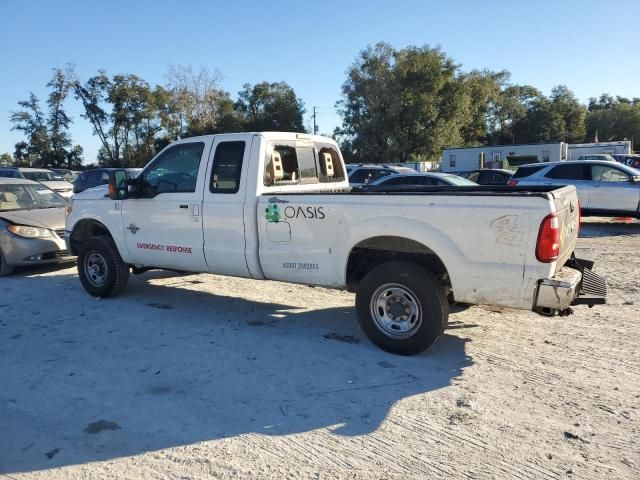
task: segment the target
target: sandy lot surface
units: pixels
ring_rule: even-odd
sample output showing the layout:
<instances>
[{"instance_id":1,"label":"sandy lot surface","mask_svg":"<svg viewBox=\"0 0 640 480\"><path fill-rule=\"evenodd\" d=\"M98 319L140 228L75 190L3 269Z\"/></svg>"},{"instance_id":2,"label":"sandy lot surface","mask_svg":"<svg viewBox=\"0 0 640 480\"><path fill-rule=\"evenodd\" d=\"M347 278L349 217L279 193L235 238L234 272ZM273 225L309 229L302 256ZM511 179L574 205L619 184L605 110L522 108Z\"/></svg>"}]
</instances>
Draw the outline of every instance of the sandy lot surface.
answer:
<instances>
[{"instance_id":1,"label":"sandy lot surface","mask_svg":"<svg viewBox=\"0 0 640 480\"><path fill-rule=\"evenodd\" d=\"M579 244L593 248L597 258L596 271L609 279L610 305L590 309L579 306L571 317L544 318L528 312L477 306L451 314L449 330L427 354L408 358L389 355L372 346L358 329L350 293L300 286L203 275L175 276L155 271L132 279L124 296L109 300L94 300L83 291L72 267L23 271L0 282L0 479L48 478L81 479L136 478L303 478L307 479L530 478L640 478L640 222L627 225L593 221L583 226Z\"/></svg>"}]
</instances>

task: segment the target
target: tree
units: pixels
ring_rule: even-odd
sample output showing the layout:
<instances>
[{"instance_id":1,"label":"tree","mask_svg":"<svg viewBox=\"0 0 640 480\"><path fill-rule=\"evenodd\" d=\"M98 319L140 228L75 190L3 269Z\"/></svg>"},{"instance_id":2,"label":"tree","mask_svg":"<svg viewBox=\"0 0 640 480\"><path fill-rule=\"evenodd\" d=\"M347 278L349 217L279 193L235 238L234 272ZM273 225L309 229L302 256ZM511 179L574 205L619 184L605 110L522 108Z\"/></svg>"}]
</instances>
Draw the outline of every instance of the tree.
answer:
<instances>
[{"instance_id":1,"label":"tree","mask_svg":"<svg viewBox=\"0 0 640 480\"><path fill-rule=\"evenodd\" d=\"M84 109L83 117L89 120L93 126L94 132L99 138L102 144L98 156L101 165L114 166L141 166L153 156L156 136L163 128L159 111L166 111L165 104L167 100L166 92L160 87L152 90L148 83L135 74L120 74L109 78L105 71L99 71L97 75L90 78L82 85L77 78L73 84L75 97L82 102Z\"/></svg>"},{"instance_id":2,"label":"tree","mask_svg":"<svg viewBox=\"0 0 640 480\"><path fill-rule=\"evenodd\" d=\"M31 92L28 100L17 102L22 109L11 113L10 120L13 124L12 129L22 131L27 138L27 142L20 142L19 156L21 160L29 159L29 162L43 163L48 155L50 148L50 141L43 113L40 107L39 99Z\"/></svg>"},{"instance_id":3,"label":"tree","mask_svg":"<svg viewBox=\"0 0 640 480\"><path fill-rule=\"evenodd\" d=\"M585 134L585 122L586 109L566 86L557 86L553 88L550 97L546 97L532 86L507 86L502 92L498 103L492 113L491 123L494 129L491 138L494 143L534 143L557 142L561 141L574 143L583 141Z\"/></svg>"},{"instance_id":4,"label":"tree","mask_svg":"<svg viewBox=\"0 0 640 480\"><path fill-rule=\"evenodd\" d=\"M0 155L0 167L6 167L12 165L14 162L13 156L8 153L4 153Z\"/></svg>"},{"instance_id":5,"label":"tree","mask_svg":"<svg viewBox=\"0 0 640 480\"><path fill-rule=\"evenodd\" d=\"M487 142L490 137L490 116L500 101L502 90L505 86L510 76L509 71L493 72L487 70L481 71L475 70L467 74L462 74L460 78L465 87L468 111L467 116L468 122L460 128L464 145L473 146Z\"/></svg>"},{"instance_id":6,"label":"tree","mask_svg":"<svg viewBox=\"0 0 640 480\"><path fill-rule=\"evenodd\" d=\"M385 42L363 50L348 72L348 77L342 88L342 99L336 104L343 118L342 126L335 134L347 140L343 144L356 161L377 162L401 162L413 160L429 160L437 158L444 147L463 144L465 139L460 129L468 124L471 111L470 89L458 75L458 66L438 48L424 47L411 47L397 51Z\"/></svg>"},{"instance_id":7,"label":"tree","mask_svg":"<svg viewBox=\"0 0 640 480\"><path fill-rule=\"evenodd\" d=\"M537 101L542 95L540 91L531 86L507 85L502 90L495 103L489 107L488 116L489 144L503 144L516 143L516 134L514 129L527 116L527 112L532 108L533 103Z\"/></svg>"},{"instance_id":8,"label":"tree","mask_svg":"<svg viewBox=\"0 0 640 480\"><path fill-rule=\"evenodd\" d=\"M597 130L600 141L629 140L636 142L640 139L640 98L629 99L622 97L613 97L607 94L602 94L599 99L592 98L589 100L588 111L586 119L586 135L588 140L593 140Z\"/></svg>"},{"instance_id":9,"label":"tree","mask_svg":"<svg viewBox=\"0 0 640 480\"><path fill-rule=\"evenodd\" d=\"M253 86L249 84L243 85L243 90L238 93L239 97L235 104L235 109L239 116L239 129L246 131L273 131L302 132L306 131L303 124L304 105L301 99L297 98L293 89L286 82L277 82L271 83L264 81Z\"/></svg>"},{"instance_id":10,"label":"tree","mask_svg":"<svg viewBox=\"0 0 640 480\"><path fill-rule=\"evenodd\" d=\"M70 87L69 78L73 72L71 67L67 66L66 71L56 66L52 79L46 84L51 90L47 102L48 110L46 114L41 110L39 100L32 92L28 100L19 102L21 110L12 113L10 119L13 124L12 129L22 131L29 141L16 144L16 160L30 164L49 167L72 167L82 160L81 156L82 150L78 145L71 149L72 142L69 133L69 127L72 121L64 109L64 103L68 96Z\"/></svg>"},{"instance_id":11,"label":"tree","mask_svg":"<svg viewBox=\"0 0 640 480\"><path fill-rule=\"evenodd\" d=\"M170 65L167 75L167 81L166 90L168 94L166 115L164 124L170 139L179 138L183 136L198 135L224 131L225 126L229 125L230 117L233 117L233 103L229 94L220 88L221 73L217 71L211 72L202 66L196 73L191 66L180 66Z\"/></svg>"}]
</instances>

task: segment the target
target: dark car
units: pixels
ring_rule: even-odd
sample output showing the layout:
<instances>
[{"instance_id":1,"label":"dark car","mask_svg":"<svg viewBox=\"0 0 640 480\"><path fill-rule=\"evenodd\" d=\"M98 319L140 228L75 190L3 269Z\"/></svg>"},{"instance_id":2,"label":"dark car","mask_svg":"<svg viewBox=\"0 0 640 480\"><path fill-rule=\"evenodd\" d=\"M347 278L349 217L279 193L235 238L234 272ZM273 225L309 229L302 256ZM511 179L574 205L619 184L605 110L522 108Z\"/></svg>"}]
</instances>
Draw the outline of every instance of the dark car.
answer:
<instances>
[{"instance_id":1,"label":"dark car","mask_svg":"<svg viewBox=\"0 0 640 480\"><path fill-rule=\"evenodd\" d=\"M97 168L99 169L88 170L80 173L74 182L73 193L80 193L86 189L108 184L108 174L110 171L117 170L114 168ZM129 178L134 178L140 173L142 169L131 168L126 170Z\"/></svg>"},{"instance_id":2,"label":"dark car","mask_svg":"<svg viewBox=\"0 0 640 480\"><path fill-rule=\"evenodd\" d=\"M18 178L22 179L25 178L24 176L18 169L14 168L6 168L2 167L4 168L0 168L0 177L5 178Z\"/></svg>"},{"instance_id":3,"label":"dark car","mask_svg":"<svg viewBox=\"0 0 640 480\"><path fill-rule=\"evenodd\" d=\"M506 185L512 177L514 173L513 171L502 169L480 169L467 172L457 173L457 175L468 179L480 185Z\"/></svg>"}]
</instances>

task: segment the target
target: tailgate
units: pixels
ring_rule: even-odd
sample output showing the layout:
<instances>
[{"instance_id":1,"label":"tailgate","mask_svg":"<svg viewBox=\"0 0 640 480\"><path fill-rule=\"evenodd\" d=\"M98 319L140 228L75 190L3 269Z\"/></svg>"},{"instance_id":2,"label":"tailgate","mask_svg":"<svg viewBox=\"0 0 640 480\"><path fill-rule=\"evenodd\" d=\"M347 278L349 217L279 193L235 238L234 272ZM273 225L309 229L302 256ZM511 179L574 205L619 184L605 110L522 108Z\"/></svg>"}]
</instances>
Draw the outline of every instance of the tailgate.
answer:
<instances>
[{"instance_id":1,"label":"tailgate","mask_svg":"<svg viewBox=\"0 0 640 480\"><path fill-rule=\"evenodd\" d=\"M551 192L559 221L560 233L560 243L559 256L556 265L556 272L560 269L571 256L575 248L577 240L579 228L579 204L576 190L574 186L567 186L556 189Z\"/></svg>"}]
</instances>

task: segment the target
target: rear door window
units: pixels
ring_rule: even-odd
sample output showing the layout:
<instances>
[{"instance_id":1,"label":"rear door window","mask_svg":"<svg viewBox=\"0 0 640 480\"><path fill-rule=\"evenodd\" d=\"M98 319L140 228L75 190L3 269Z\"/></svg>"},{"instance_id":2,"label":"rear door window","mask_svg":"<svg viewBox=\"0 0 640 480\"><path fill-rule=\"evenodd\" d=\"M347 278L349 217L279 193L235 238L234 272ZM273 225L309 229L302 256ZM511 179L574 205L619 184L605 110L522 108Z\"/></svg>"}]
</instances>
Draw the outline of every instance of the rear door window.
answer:
<instances>
[{"instance_id":1,"label":"rear door window","mask_svg":"<svg viewBox=\"0 0 640 480\"><path fill-rule=\"evenodd\" d=\"M530 176L544 168L546 168L546 165L537 165L533 166L523 166L519 167L513 176L513 178L522 178Z\"/></svg>"},{"instance_id":2,"label":"rear door window","mask_svg":"<svg viewBox=\"0 0 640 480\"><path fill-rule=\"evenodd\" d=\"M562 165L558 165L552 168L545 176L546 178L569 180L585 180L589 179L588 167L583 164L566 164Z\"/></svg>"},{"instance_id":3,"label":"rear door window","mask_svg":"<svg viewBox=\"0 0 640 480\"><path fill-rule=\"evenodd\" d=\"M237 193L239 189L245 146L245 141L229 141L222 142L217 146L214 158L210 184L210 191L213 193Z\"/></svg>"}]
</instances>

